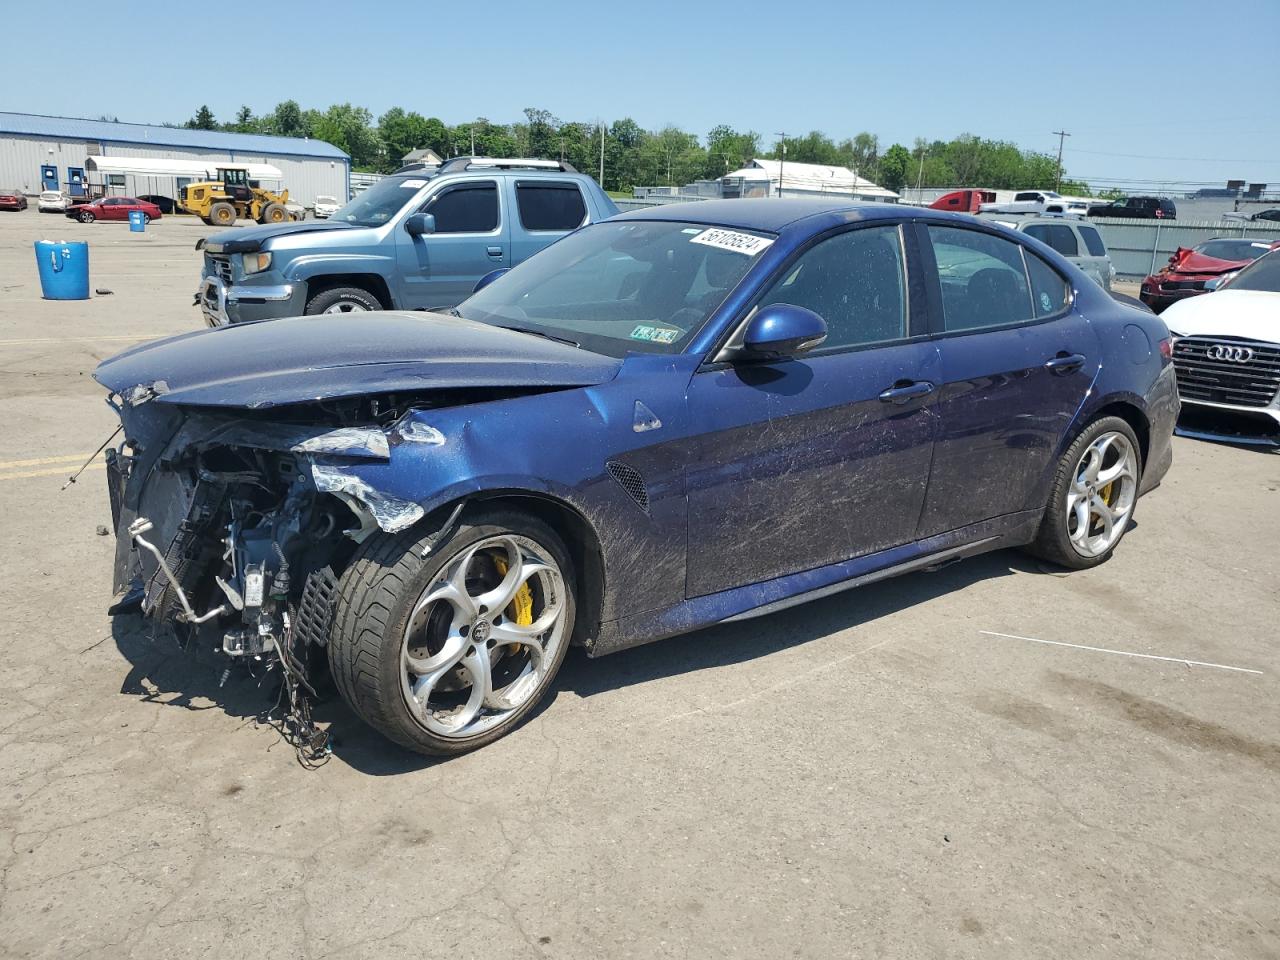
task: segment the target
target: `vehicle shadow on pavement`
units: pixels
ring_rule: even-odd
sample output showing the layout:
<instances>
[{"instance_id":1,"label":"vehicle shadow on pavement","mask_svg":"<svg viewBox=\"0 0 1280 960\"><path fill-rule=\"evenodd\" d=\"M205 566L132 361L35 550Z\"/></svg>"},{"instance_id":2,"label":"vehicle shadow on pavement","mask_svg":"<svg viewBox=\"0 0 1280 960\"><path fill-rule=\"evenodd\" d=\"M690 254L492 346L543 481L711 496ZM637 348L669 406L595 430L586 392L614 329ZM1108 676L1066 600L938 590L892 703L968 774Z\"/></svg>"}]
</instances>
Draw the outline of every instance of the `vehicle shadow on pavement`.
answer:
<instances>
[{"instance_id":1,"label":"vehicle shadow on pavement","mask_svg":"<svg viewBox=\"0 0 1280 960\"><path fill-rule=\"evenodd\" d=\"M551 691L529 716L530 721L552 707L560 690L586 697L649 681L760 658L874 621L904 608L923 603L986 579L1049 570L1018 551L1003 550L943 567L936 572L915 573L831 596L757 619L711 627L594 660L578 647L570 650ZM185 650L168 629L155 632L139 616L125 615L113 619L112 634L118 648L132 666L121 685L121 694L189 710L219 709L246 722L260 722L277 701L277 674L259 669L255 677L239 666L221 683L228 660L194 644ZM386 740L362 722L339 697L326 676L317 685L321 697L312 711L315 721L330 730L333 755L357 771L373 776L397 775L424 769L444 761L415 754ZM272 740L273 749L290 749Z\"/></svg>"},{"instance_id":2,"label":"vehicle shadow on pavement","mask_svg":"<svg viewBox=\"0 0 1280 960\"><path fill-rule=\"evenodd\" d=\"M593 660L580 650L571 651L560 673L556 687L584 697L647 681L756 659L869 623L900 610L960 590L976 582L1016 573L1041 573L1051 569L1017 550L1001 550L945 566L936 571L914 573L853 589L755 619L715 626Z\"/></svg>"}]
</instances>

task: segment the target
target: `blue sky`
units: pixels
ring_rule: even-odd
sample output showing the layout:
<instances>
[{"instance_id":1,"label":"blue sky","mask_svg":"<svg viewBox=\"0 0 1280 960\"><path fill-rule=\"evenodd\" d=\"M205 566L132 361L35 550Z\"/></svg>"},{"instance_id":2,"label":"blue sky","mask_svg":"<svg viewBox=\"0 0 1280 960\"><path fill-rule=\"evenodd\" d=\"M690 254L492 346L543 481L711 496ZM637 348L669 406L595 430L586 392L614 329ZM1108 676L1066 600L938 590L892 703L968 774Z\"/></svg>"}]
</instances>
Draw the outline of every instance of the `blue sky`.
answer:
<instances>
[{"instance_id":1,"label":"blue sky","mask_svg":"<svg viewBox=\"0 0 1280 960\"><path fill-rule=\"evenodd\" d=\"M566 120L631 117L647 128L673 123L701 134L720 122L766 134L821 129L838 140L865 128L888 144L969 132L1048 152L1057 151L1056 129L1070 131L1064 160L1069 176L1215 183L1232 177L1280 185L1280 133L1272 79L1280 20L1280 0L1240 0L1224 7L1180 0L1057 3L1013 2L722 2L718 0L616 4L575 0L371 3L279 0L255 15L253 4L199 11L152 0L133 0L116 8L107 35L138 37L138 46L86 57L92 43L10 43L0 61L0 109L146 122L183 121L203 102L227 120L243 102L259 113L290 97L311 108L349 100L378 114L394 104L455 123L482 116L498 122L518 119L524 106L539 106ZM186 43L191 26L203 22L216 29L271 24L259 39L247 28L244 43ZM53 23L95 23L108 8L74 0L56 5ZM12 18L34 39L30 12Z\"/></svg>"}]
</instances>

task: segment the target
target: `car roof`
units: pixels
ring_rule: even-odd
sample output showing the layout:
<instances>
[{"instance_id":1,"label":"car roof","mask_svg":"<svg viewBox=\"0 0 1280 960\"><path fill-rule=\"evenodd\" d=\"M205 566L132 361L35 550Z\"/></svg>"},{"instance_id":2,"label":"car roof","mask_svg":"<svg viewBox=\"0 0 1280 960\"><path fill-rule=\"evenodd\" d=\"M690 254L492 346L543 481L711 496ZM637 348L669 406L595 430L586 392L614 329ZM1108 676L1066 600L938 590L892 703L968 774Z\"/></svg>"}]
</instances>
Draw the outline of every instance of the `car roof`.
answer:
<instances>
[{"instance_id":1,"label":"car roof","mask_svg":"<svg viewBox=\"0 0 1280 960\"><path fill-rule=\"evenodd\" d=\"M972 224L975 219L966 215L926 208L903 205L857 201L834 201L828 198L746 198L698 201L660 205L632 211L616 216L612 220L652 220L693 222L717 226L777 233L788 227L810 220L832 220L869 221L921 217Z\"/></svg>"}]
</instances>

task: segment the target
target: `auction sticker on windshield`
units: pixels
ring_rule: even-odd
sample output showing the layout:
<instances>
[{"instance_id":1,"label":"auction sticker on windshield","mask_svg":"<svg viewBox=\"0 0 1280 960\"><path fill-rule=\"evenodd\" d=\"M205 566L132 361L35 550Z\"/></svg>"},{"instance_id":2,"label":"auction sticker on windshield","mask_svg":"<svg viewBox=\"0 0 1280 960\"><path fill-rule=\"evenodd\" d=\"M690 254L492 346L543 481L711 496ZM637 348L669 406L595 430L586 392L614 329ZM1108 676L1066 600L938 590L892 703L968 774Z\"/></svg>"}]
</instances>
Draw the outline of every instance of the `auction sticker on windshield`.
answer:
<instances>
[{"instance_id":1,"label":"auction sticker on windshield","mask_svg":"<svg viewBox=\"0 0 1280 960\"><path fill-rule=\"evenodd\" d=\"M680 335L681 331L675 328L653 325L638 325L629 335L633 339L666 344L673 343Z\"/></svg>"},{"instance_id":2,"label":"auction sticker on windshield","mask_svg":"<svg viewBox=\"0 0 1280 960\"><path fill-rule=\"evenodd\" d=\"M426 185L427 181L423 179L409 179L401 182L401 188L408 188L417 189Z\"/></svg>"},{"instance_id":3,"label":"auction sticker on windshield","mask_svg":"<svg viewBox=\"0 0 1280 960\"><path fill-rule=\"evenodd\" d=\"M691 243L696 243L749 256L753 256L762 251L772 244L773 240L746 233L718 228L710 228L689 239Z\"/></svg>"}]
</instances>

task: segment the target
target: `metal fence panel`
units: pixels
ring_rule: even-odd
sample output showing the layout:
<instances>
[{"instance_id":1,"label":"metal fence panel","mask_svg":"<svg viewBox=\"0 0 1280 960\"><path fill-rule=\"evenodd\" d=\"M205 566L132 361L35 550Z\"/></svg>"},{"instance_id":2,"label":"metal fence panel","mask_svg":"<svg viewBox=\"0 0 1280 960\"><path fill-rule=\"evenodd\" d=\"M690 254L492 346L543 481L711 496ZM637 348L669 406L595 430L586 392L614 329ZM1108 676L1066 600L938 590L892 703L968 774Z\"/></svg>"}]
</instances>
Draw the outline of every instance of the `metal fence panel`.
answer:
<instances>
[{"instance_id":1,"label":"metal fence panel","mask_svg":"<svg viewBox=\"0 0 1280 960\"><path fill-rule=\"evenodd\" d=\"M1245 237L1267 240L1280 239L1280 224L1238 223L1192 223L1152 220L1090 220L1100 230L1118 276L1141 279L1163 266L1178 247L1192 247L1207 240L1219 237Z\"/></svg>"}]
</instances>

